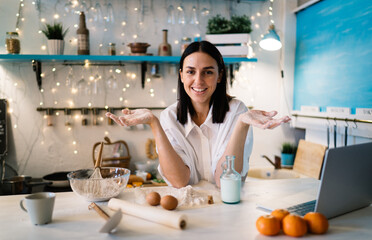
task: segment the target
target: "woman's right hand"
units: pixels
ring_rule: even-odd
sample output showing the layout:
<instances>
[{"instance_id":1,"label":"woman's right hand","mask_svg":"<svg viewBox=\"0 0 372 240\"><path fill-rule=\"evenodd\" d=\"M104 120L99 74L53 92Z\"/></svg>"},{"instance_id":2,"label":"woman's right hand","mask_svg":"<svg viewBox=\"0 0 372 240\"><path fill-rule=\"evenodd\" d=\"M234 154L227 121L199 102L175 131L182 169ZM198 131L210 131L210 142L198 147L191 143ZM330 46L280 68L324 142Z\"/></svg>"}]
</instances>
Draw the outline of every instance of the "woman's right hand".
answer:
<instances>
[{"instance_id":1,"label":"woman's right hand","mask_svg":"<svg viewBox=\"0 0 372 240\"><path fill-rule=\"evenodd\" d=\"M134 126L140 124L151 124L151 123L155 117L151 111L147 109L134 109L136 110L123 109L122 111L123 115L122 116L118 116L112 113L108 112L105 115L113 120L118 124L122 126Z\"/></svg>"}]
</instances>

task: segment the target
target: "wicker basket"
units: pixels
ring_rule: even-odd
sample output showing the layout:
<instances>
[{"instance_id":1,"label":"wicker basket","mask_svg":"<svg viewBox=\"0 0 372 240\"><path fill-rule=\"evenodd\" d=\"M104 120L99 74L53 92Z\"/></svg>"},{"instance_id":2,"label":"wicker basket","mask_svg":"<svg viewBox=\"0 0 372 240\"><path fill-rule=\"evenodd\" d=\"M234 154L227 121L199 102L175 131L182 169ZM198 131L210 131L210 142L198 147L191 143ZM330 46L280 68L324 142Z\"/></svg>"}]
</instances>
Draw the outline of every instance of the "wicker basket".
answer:
<instances>
[{"instance_id":1,"label":"wicker basket","mask_svg":"<svg viewBox=\"0 0 372 240\"><path fill-rule=\"evenodd\" d=\"M113 142L107 137L104 138L106 142L104 143L105 147L103 152L102 159L101 167L116 167L129 168L131 156L130 155L128 146L126 142L121 140ZM96 159L96 151L98 155L98 147L100 146L100 142L94 144L92 157L93 155L93 162L95 165Z\"/></svg>"}]
</instances>

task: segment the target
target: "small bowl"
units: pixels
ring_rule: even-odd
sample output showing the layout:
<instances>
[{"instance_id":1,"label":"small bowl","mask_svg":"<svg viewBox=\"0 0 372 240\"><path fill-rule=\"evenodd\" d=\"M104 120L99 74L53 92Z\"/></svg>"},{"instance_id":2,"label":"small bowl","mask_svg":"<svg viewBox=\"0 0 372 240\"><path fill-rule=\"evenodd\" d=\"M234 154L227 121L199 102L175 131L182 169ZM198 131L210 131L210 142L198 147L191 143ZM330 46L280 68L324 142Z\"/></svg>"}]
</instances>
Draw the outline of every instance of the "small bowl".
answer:
<instances>
[{"instance_id":1,"label":"small bowl","mask_svg":"<svg viewBox=\"0 0 372 240\"><path fill-rule=\"evenodd\" d=\"M88 201L106 201L110 199L119 195L126 186L130 175L130 170L125 168L107 167L102 167L101 170L102 179L90 179L90 177L93 173L95 169L83 169L71 172L67 176L70 182L71 187L74 192L78 195L84 198Z\"/></svg>"},{"instance_id":2,"label":"small bowl","mask_svg":"<svg viewBox=\"0 0 372 240\"><path fill-rule=\"evenodd\" d=\"M144 53L142 54L146 53L148 47L151 46L151 45L147 43L136 42L134 43L130 43L126 46L129 46L131 48L131 52L134 53Z\"/></svg>"}]
</instances>

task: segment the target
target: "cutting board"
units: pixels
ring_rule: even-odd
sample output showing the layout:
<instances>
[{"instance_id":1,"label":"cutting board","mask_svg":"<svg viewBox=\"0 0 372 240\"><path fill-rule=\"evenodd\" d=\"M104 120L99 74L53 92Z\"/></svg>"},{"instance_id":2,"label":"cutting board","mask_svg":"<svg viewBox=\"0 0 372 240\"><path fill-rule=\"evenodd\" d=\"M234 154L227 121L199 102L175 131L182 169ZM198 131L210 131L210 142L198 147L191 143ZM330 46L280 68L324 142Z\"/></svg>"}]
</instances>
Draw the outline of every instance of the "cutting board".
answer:
<instances>
[{"instance_id":1,"label":"cutting board","mask_svg":"<svg viewBox=\"0 0 372 240\"><path fill-rule=\"evenodd\" d=\"M314 143L301 139L298 146L294 163L293 170L299 173L316 179L320 179L320 178L325 152L327 148L326 146L320 144Z\"/></svg>"}]
</instances>

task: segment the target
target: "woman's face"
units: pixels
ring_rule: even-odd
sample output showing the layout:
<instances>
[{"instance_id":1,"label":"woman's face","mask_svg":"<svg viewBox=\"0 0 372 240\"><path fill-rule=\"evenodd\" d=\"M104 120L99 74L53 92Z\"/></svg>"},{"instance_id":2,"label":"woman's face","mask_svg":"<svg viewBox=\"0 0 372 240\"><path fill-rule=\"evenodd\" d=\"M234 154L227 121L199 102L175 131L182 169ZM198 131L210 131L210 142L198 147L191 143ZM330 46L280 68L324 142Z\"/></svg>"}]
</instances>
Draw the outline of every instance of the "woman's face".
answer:
<instances>
[{"instance_id":1,"label":"woman's face","mask_svg":"<svg viewBox=\"0 0 372 240\"><path fill-rule=\"evenodd\" d=\"M195 52L186 57L184 60L182 69L180 71L181 81L183 82L185 91L191 99L193 105L205 104L209 104L211 97L215 90L217 85L221 79L221 74L219 74L217 62L209 55L205 53L201 52Z\"/></svg>"}]
</instances>

